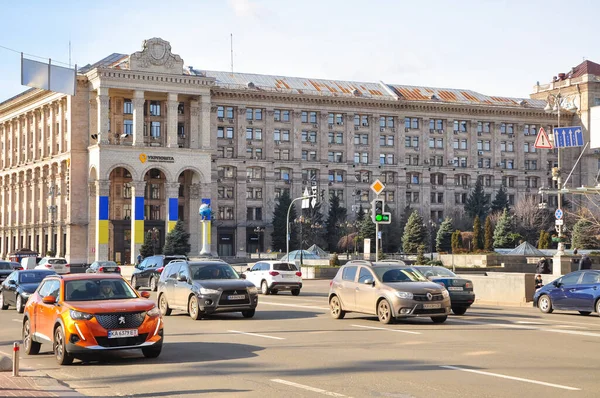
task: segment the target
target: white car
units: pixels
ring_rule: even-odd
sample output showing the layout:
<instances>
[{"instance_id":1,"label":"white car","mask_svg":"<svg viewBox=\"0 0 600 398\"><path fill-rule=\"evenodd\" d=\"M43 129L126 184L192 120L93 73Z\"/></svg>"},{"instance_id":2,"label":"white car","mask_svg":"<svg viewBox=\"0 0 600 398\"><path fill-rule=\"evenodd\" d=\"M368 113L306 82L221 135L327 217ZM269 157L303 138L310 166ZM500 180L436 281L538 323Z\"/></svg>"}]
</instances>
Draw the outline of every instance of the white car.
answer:
<instances>
[{"instance_id":1,"label":"white car","mask_svg":"<svg viewBox=\"0 0 600 398\"><path fill-rule=\"evenodd\" d=\"M259 288L262 294L277 294L279 291L288 290L295 296L299 295L302 287L302 275L295 264L286 262L276 261L260 261L256 263L243 274L245 278Z\"/></svg>"},{"instance_id":2,"label":"white car","mask_svg":"<svg viewBox=\"0 0 600 398\"><path fill-rule=\"evenodd\" d=\"M59 274L66 274L70 273L70 265L65 258L53 257L43 257L34 269L41 269L52 270Z\"/></svg>"}]
</instances>

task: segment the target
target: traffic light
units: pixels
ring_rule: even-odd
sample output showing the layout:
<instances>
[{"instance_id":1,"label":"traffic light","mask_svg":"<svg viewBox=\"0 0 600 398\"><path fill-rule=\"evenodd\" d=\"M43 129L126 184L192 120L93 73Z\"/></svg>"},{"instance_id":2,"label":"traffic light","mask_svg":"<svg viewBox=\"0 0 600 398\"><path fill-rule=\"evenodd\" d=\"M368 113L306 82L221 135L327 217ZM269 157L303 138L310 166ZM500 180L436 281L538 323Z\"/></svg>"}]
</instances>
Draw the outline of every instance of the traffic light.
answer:
<instances>
[{"instance_id":1,"label":"traffic light","mask_svg":"<svg viewBox=\"0 0 600 398\"><path fill-rule=\"evenodd\" d=\"M377 224L391 224L391 214L388 212L384 212L385 206L385 199L374 199L371 203L372 207L371 208L371 217L373 222Z\"/></svg>"}]
</instances>

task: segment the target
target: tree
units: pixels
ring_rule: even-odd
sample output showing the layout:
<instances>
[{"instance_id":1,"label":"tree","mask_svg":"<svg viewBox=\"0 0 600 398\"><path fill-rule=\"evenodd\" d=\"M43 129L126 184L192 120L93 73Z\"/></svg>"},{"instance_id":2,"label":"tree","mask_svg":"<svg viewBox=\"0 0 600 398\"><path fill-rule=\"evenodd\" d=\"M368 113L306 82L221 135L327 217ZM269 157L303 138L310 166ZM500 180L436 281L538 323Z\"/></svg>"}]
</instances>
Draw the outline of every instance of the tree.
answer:
<instances>
[{"instance_id":1,"label":"tree","mask_svg":"<svg viewBox=\"0 0 600 398\"><path fill-rule=\"evenodd\" d=\"M424 245L427 234L425 228L423 224L423 219L416 210L411 213L408 219L408 221L404 229L404 233L402 238L403 248L404 253L416 253L418 249L419 245Z\"/></svg>"},{"instance_id":2,"label":"tree","mask_svg":"<svg viewBox=\"0 0 600 398\"><path fill-rule=\"evenodd\" d=\"M376 229L375 225L370 217L363 217L358 226L359 230L358 235L359 239L358 246L360 248L364 239L371 239L371 252L375 252L375 247Z\"/></svg>"},{"instance_id":3,"label":"tree","mask_svg":"<svg viewBox=\"0 0 600 398\"><path fill-rule=\"evenodd\" d=\"M517 202L513 207L513 220L515 221L514 232L519 233L527 242L535 242L538 238L540 230L550 230L554 225L554 219L553 212L548 209L539 209L538 202L534 197L526 197Z\"/></svg>"},{"instance_id":4,"label":"tree","mask_svg":"<svg viewBox=\"0 0 600 398\"><path fill-rule=\"evenodd\" d=\"M450 252L452 248L451 243L452 235L454 231L454 228L452 224L452 218L446 217L440 226L437 232L436 241L436 248L437 252Z\"/></svg>"},{"instance_id":5,"label":"tree","mask_svg":"<svg viewBox=\"0 0 600 398\"><path fill-rule=\"evenodd\" d=\"M365 214L364 209L362 204L360 204L358 211L356 215L356 223L358 224L362 223L363 219L365 218Z\"/></svg>"},{"instance_id":6,"label":"tree","mask_svg":"<svg viewBox=\"0 0 600 398\"><path fill-rule=\"evenodd\" d=\"M402 227L400 223L396 219L396 214L394 210L390 208L386 205L386 211L390 213L390 216L392 221L390 224L386 224L380 225L380 229L382 232L382 251L386 253L395 253L399 251L401 245L402 233Z\"/></svg>"},{"instance_id":7,"label":"tree","mask_svg":"<svg viewBox=\"0 0 600 398\"><path fill-rule=\"evenodd\" d=\"M427 260L424 255L425 247L422 243L421 245L419 245L417 249L417 253L416 264L420 264L420 265L428 263L427 262Z\"/></svg>"},{"instance_id":8,"label":"tree","mask_svg":"<svg viewBox=\"0 0 600 398\"><path fill-rule=\"evenodd\" d=\"M495 248L500 248L511 247L513 242L513 238L511 238L512 231L511 227L512 219L506 208L503 212L498 222L494 231L494 241L493 243Z\"/></svg>"},{"instance_id":9,"label":"tree","mask_svg":"<svg viewBox=\"0 0 600 398\"><path fill-rule=\"evenodd\" d=\"M145 258L154 255L154 250L152 244L152 231L148 230L146 233L145 237L144 242L140 248L140 253L144 259Z\"/></svg>"},{"instance_id":10,"label":"tree","mask_svg":"<svg viewBox=\"0 0 600 398\"><path fill-rule=\"evenodd\" d=\"M463 242L462 241L462 234L460 230L455 230L452 235L451 240L451 245L452 253L457 253L461 251L462 249Z\"/></svg>"},{"instance_id":11,"label":"tree","mask_svg":"<svg viewBox=\"0 0 600 398\"><path fill-rule=\"evenodd\" d=\"M579 219L573 227L572 236L572 240L571 247L576 247L580 249L593 249L598 248L598 239L595 237L598 233L598 228L589 221L584 219Z\"/></svg>"},{"instance_id":12,"label":"tree","mask_svg":"<svg viewBox=\"0 0 600 398\"><path fill-rule=\"evenodd\" d=\"M468 197L464 207L467 214L472 220L477 216L481 218L485 218L489 211L489 201L485 194L482 183L480 178L477 178L475 187Z\"/></svg>"},{"instance_id":13,"label":"tree","mask_svg":"<svg viewBox=\"0 0 600 398\"><path fill-rule=\"evenodd\" d=\"M284 190L281 196L277 200L273 215L273 231L271 235L272 241L272 247L274 251L280 251L282 252L286 250L286 229L287 211L292 201L287 190ZM298 235L294 233L296 228L293 224L290 233L290 248L295 248L299 247L299 242ZM294 206L290 211L290 220L294 220L296 217L296 210Z\"/></svg>"},{"instance_id":14,"label":"tree","mask_svg":"<svg viewBox=\"0 0 600 398\"><path fill-rule=\"evenodd\" d=\"M406 225L409 217L412 212L410 205L407 205L404 209L398 223L399 227L400 241L401 241L404 231Z\"/></svg>"},{"instance_id":15,"label":"tree","mask_svg":"<svg viewBox=\"0 0 600 398\"><path fill-rule=\"evenodd\" d=\"M327 246L328 250L332 252L338 251L338 243L342 234L340 226L346 221L347 213L347 209L340 206L339 196L333 195L330 198L330 203L327 221L325 226Z\"/></svg>"},{"instance_id":16,"label":"tree","mask_svg":"<svg viewBox=\"0 0 600 398\"><path fill-rule=\"evenodd\" d=\"M550 246L550 233L544 230L543 230L541 231L540 232L540 237L538 243L538 249L548 249Z\"/></svg>"},{"instance_id":17,"label":"tree","mask_svg":"<svg viewBox=\"0 0 600 398\"><path fill-rule=\"evenodd\" d=\"M493 234L494 232L491 218L488 216L486 219L484 229L484 245L483 249L488 252L494 251L493 250Z\"/></svg>"},{"instance_id":18,"label":"tree","mask_svg":"<svg viewBox=\"0 0 600 398\"><path fill-rule=\"evenodd\" d=\"M474 220L473 229L473 246L472 250L475 251L482 249L483 246L482 241L482 236L481 223L480 219L478 215L476 215Z\"/></svg>"},{"instance_id":19,"label":"tree","mask_svg":"<svg viewBox=\"0 0 600 398\"><path fill-rule=\"evenodd\" d=\"M320 243L324 240L325 229L324 229L323 216L321 212L321 202L317 202L314 207L309 207L311 208L301 210L303 216L301 220L301 240L302 238L301 247L303 249L308 248L310 245Z\"/></svg>"},{"instance_id":20,"label":"tree","mask_svg":"<svg viewBox=\"0 0 600 398\"><path fill-rule=\"evenodd\" d=\"M163 253L166 255L187 255L191 250L191 246L189 243L190 234L185 231L182 220L178 220L173 230L166 235L164 248L163 249Z\"/></svg>"},{"instance_id":21,"label":"tree","mask_svg":"<svg viewBox=\"0 0 600 398\"><path fill-rule=\"evenodd\" d=\"M506 188L504 184L502 184L495 196L491 204L491 213L497 212L501 212L505 209L509 209L509 203Z\"/></svg>"}]
</instances>

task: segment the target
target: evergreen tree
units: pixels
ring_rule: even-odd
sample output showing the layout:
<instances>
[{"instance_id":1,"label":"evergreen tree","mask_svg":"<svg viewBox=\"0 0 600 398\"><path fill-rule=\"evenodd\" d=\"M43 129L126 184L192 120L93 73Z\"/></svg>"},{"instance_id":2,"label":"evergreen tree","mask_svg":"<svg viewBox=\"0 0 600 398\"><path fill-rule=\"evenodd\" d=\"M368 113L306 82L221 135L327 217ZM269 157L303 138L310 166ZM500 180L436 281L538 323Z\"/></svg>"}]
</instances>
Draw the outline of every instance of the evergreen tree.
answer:
<instances>
[{"instance_id":1,"label":"evergreen tree","mask_svg":"<svg viewBox=\"0 0 600 398\"><path fill-rule=\"evenodd\" d=\"M502 215L499 219L494 231L494 240L493 244L495 248L500 248L511 247L514 239L511 227L512 222L512 218L505 208Z\"/></svg>"},{"instance_id":2,"label":"evergreen tree","mask_svg":"<svg viewBox=\"0 0 600 398\"><path fill-rule=\"evenodd\" d=\"M359 250L363 245L364 239L371 239L371 253L375 252L376 227L370 217L363 217L363 218L358 225L359 230L358 237L359 237L358 244Z\"/></svg>"},{"instance_id":3,"label":"evergreen tree","mask_svg":"<svg viewBox=\"0 0 600 398\"><path fill-rule=\"evenodd\" d=\"M154 255L154 250L152 244L152 231L148 230L146 233L143 245L140 248L140 253L143 258L149 257L153 255Z\"/></svg>"},{"instance_id":4,"label":"evergreen tree","mask_svg":"<svg viewBox=\"0 0 600 398\"><path fill-rule=\"evenodd\" d=\"M491 205L491 212L500 212L505 209L509 209L509 205L507 193L506 188L503 183L497 192Z\"/></svg>"},{"instance_id":5,"label":"evergreen tree","mask_svg":"<svg viewBox=\"0 0 600 398\"><path fill-rule=\"evenodd\" d=\"M452 248L451 243L452 235L454 231L454 228L452 224L452 218L446 217L440 226L437 232L436 241L436 248L437 252L450 252Z\"/></svg>"},{"instance_id":6,"label":"evergreen tree","mask_svg":"<svg viewBox=\"0 0 600 398\"><path fill-rule=\"evenodd\" d=\"M346 221L347 213L347 209L340 206L340 199L335 195L330 196L330 203L328 215L325 228L326 232L327 247L330 252L334 252L338 251L338 245L341 235L341 224Z\"/></svg>"},{"instance_id":7,"label":"evergreen tree","mask_svg":"<svg viewBox=\"0 0 600 398\"><path fill-rule=\"evenodd\" d=\"M399 237L400 237L399 241L399 245L400 245L402 238L404 234L404 230L407 223L409 217L412 212L409 204L404 208L403 212L400 217L398 224Z\"/></svg>"},{"instance_id":8,"label":"evergreen tree","mask_svg":"<svg viewBox=\"0 0 600 398\"><path fill-rule=\"evenodd\" d=\"M473 229L473 251L481 250L483 245L482 244L482 237L481 224L480 219L478 215L476 215L474 220Z\"/></svg>"},{"instance_id":9,"label":"evergreen tree","mask_svg":"<svg viewBox=\"0 0 600 398\"><path fill-rule=\"evenodd\" d=\"M286 229L287 212L292 200L291 199L287 190L284 190L281 196L277 200L273 215L273 231L271 235L272 241L272 249L275 251L285 252L286 248ZM291 235L290 244L290 251L299 248L299 238L295 231L295 225L293 222L297 215L295 207L292 207L290 211L290 237Z\"/></svg>"},{"instance_id":10,"label":"evergreen tree","mask_svg":"<svg viewBox=\"0 0 600 398\"><path fill-rule=\"evenodd\" d=\"M427 263L427 260L424 255L425 247L423 244L419 244L421 245L418 245L417 252L416 264L421 265L423 265Z\"/></svg>"},{"instance_id":11,"label":"evergreen tree","mask_svg":"<svg viewBox=\"0 0 600 398\"><path fill-rule=\"evenodd\" d=\"M484 245L483 249L488 252L494 251L493 250L493 234L494 232L492 222L490 217L487 217L485 222L484 231Z\"/></svg>"},{"instance_id":12,"label":"evergreen tree","mask_svg":"<svg viewBox=\"0 0 600 398\"><path fill-rule=\"evenodd\" d=\"M598 228L589 221L582 218L577 221L574 226L572 232L572 238L571 247L575 248L576 247L580 249L593 249L598 248L599 245L596 236L598 232Z\"/></svg>"},{"instance_id":13,"label":"evergreen tree","mask_svg":"<svg viewBox=\"0 0 600 398\"><path fill-rule=\"evenodd\" d=\"M404 233L402 238L403 248L404 253L416 253L418 249L419 245L424 245L427 234L425 228L423 224L423 220L419 213L415 210L410 216L406 225L404 229Z\"/></svg>"},{"instance_id":14,"label":"evergreen tree","mask_svg":"<svg viewBox=\"0 0 600 398\"><path fill-rule=\"evenodd\" d=\"M364 209L362 204L360 204L359 209L356 215L356 221L357 225L360 224L361 224L365 217L365 214Z\"/></svg>"},{"instance_id":15,"label":"evergreen tree","mask_svg":"<svg viewBox=\"0 0 600 398\"><path fill-rule=\"evenodd\" d=\"M465 211L469 217L473 219L477 216L481 218L485 218L489 211L489 201L484 192L482 183L480 178L477 178L475 188L470 194L465 203Z\"/></svg>"},{"instance_id":16,"label":"evergreen tree","mask_svg":"<svg viewBox=\"0 0 600 398\"><path fill-rule=\"evenodd\" d=\"M303 215L301 229L302 240L301 245L301 249L306 249L314 244L322 244L326 232L324 228L323 217L321 210L321 202L317 202L314 207L311 207L307 209L302 209L301 211Z\"/></svg>"},{"instance_id":17,"label":"evergreen tree","mask_svg":"<svg viewBox=\"0 0 600 398\"><path fill-rule=\"evenodd\" d=\"M455 230L452 235L451 240L451 245L452 253L456 253L460 251L462 248L463 243L462 240L462 235L460 230Z\"/></svg>"},{"instance_id":18,"label":"evergreen tree","mask_svg":"<svg viewBox=\"0 0 600 398\"><path fill-rule=\"evenodd\" d=\"M163 249L163 253L166 255L187 255L191 250L191 246L189 243L190 234L185 231L182 220L178 220L173 230L166 235L164 248Z\"/></svg>"},{"instance_id":19,"label":"evergreen tree","mask_svg":"<svg viewBox=\"0 0 600 398\"><path fill-rule=\"evenodd\" d=\"M390 224L386 224L380 225L380 229L382 232L382 251L386 253L395 253L399 251L401 244L402 235L400 223L397 222L396 215L395 211L386 205L386 211L390 213L390 216L392 221Z\"/></svg>"}]
</instances>

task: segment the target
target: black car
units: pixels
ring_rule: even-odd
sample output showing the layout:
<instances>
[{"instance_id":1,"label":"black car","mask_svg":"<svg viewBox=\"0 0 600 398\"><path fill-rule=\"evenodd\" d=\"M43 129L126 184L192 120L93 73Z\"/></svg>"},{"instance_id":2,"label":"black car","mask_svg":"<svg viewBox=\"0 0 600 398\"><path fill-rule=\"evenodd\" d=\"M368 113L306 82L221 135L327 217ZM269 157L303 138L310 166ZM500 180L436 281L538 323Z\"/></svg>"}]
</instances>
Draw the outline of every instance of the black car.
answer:
<instances>
[{"instance_id":1,"label":"black car","mask_svg":"<svg viewBox=\"0 0 600 398\"><path fill-rule=\"evenodd\" d=\"M437 283L445 287L449 293L451 301L451 306L452 310L455 315L463 315L467 310L475 301L475 295L473 289L473 284L471 280L463 278L455 274L451 271L443 267L437 266L413 266L426 277L433 282Z\"/></svg>"},{"instance_id":2,"label":"black car","mask_svg":"<svg viewBox=\"0 0 600 398\"><path fill-rule=\"evenodd\" d=\"M52 270L18 270L12 272L0 286L0 309L5 310L10 306L15 306L18 312L22 313L26 303L30 295L33 294L43 279L47 276L56 274L56 272Z\"/></svg>"},{"instance_id":3,"label":"black car","mask_svg":"<svg viewBox=\"0 0 600 398\"><path fill-rule=\"evenodd\" d=\"M4 261L0 261L0 282L4 281L13 271L22 269L21 265L19 263L15 262Z\"/></svg>"},{"instance_id":4,"label":"black car","mask_svg":"<svg viewBox=\"0 0 600 398\"><path fill-rule=\"evenodd\" d=\"M158 282L161 274L165 266L174 260L187 260L186 255L156 255L145 258L140 264L135 266L131 280L131 284L135 289L139 289L141 287L149 287L152 291L156 291Z\"/></svg>"},{"instance_id":5,"label":"black car","mask_svg":"<svg viewBox=\"0 0 600 398\"><path fill-rule=\"evenodd\" d=\"M258 301L258 290L252 283L244 279L227 263L223 261L213 259L204 261L178 261L168 264L161 275L158 288L158 305L162 315L170 315L173 309L186 311L192 319L197 320L206 315L227 312L241 312L244 318L253 318Z\"/></svg>"},{"instance_id":6,"label":"black car","mask_svg":"<svg viewBox=\"0 0 600 398\"><path fill-rule=\"evenodd\" d=\"M113 261L94 261L86 271L86 273L121 273L121 268Z\"/></svg>"}]
</instances>

